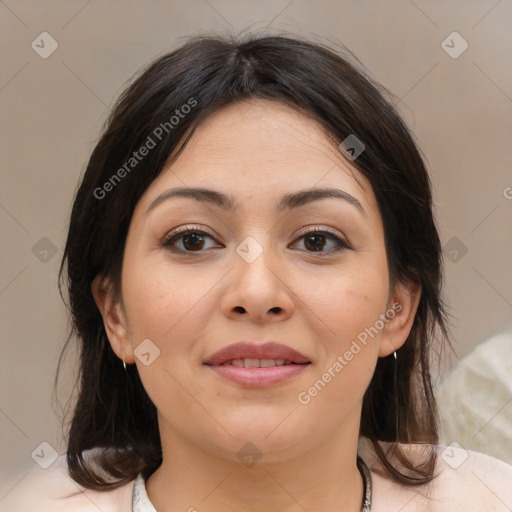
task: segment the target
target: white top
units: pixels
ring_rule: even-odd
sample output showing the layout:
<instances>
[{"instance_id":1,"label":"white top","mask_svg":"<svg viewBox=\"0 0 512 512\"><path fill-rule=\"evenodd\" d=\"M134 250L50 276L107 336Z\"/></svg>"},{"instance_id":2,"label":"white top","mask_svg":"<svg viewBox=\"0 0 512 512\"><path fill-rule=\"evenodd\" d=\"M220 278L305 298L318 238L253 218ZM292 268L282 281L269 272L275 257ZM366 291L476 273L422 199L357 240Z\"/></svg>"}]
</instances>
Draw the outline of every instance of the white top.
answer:
<instances>
[{"instance_id":1,"label":"white top","mask_svg":"<svg viewBox=\"0 0 512 512\"><path fill-rule=\"evenodd\" d=\"M512 467L504 462L484 454L455 447L438 447L439 455L437 471L440 475L424 488L413 488L399 485L379 475L375 470L381 468L374 455L364 447L359 453L372 471L372 512L479 512L512 512ZM83 488L70 478L64 453L45 470L34 463L7 480L0 481L0 512L157 512L147 497L144 481L140 473L136 479L111 491L97 491ZM421 451L421 445L400 445L414 459ZM510 443L502 448L510 449Z\"/></svg>"},{"instance_id":2,"label":"white top","mask_svg":"<svg viewBox=\"0 0 512 512\"><path fill-rule=\"evenodd\" d=\"M131 512L157 512L153 505L148 498L143 477L140 472L134 482L133 497L132 503L133 511Z\"/></svg>"},{"instance_id":3,"label":"white top","mask_svg":"<svg viewBox=\"0 0 512 512\"><path fill-rule=\"evenodd\" d=\"M458 363L449 376L440 383L436 393L436 398L439 408L444 431L443 443L449 444L453 441L467 449L488 454L512 465L512 407L509 403L512 396L512 328L490 338L486 341L477 345L475 349Z\"/></svg>"}]
</instances>

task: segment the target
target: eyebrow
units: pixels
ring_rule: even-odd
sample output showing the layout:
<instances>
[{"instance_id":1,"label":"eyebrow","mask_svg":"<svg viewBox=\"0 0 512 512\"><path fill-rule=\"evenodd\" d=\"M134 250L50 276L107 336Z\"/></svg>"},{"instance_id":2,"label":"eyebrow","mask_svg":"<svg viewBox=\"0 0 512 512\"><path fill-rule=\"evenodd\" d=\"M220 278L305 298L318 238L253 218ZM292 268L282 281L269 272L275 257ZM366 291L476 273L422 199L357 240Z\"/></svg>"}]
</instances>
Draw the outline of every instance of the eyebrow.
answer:
<instances>
[{"instance_id":1,"label":"eyebrow","mask_svg":"<svg viewBox=\"0 0 512 512\"><path fill-rule=\"evenodd\" d=\"M342 190L331 188L312 188L284 194L280 199L275 208L277 212L284 212L322 199L331 198L337 198L345 201L352 205L361 213L366 216L367 215L359 200L348 193ZM206 202L219 207L227 211L236 211L238 206L233 197L224 193L210 189L199 187L179 187L166 190L153 201L145 211L144 216L161 204L173 198L179 197L184 198L191 198L201 202Z\"/></svg>"}]
</instances>

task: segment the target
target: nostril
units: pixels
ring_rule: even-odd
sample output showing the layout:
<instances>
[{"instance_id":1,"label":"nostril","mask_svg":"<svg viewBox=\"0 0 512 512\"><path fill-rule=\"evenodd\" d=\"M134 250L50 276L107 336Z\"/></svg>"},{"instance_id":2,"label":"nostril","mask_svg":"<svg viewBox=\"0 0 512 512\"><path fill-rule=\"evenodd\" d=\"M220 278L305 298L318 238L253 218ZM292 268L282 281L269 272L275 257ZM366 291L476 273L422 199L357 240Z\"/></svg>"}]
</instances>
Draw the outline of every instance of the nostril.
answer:
<instances>
[{"instance_id":1,"label":"nostril","mask_svg":"<svg viewBox=\"0 0 512 512\"><path fill-rule=\"evenodd\" d=\"M246 310L242 307L239 306L235 307L235 309L237 312L244 313L245 311Z\"/></svg>"}]
</instances>

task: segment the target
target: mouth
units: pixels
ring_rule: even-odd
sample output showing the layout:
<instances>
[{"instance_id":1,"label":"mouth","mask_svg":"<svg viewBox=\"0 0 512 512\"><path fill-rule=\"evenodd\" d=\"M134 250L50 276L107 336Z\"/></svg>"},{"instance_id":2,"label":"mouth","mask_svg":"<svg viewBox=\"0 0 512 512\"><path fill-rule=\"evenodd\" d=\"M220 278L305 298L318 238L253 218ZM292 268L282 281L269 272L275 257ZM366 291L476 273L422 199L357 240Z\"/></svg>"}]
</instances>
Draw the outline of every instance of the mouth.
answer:
<instances>
[{"instance_id":1,"label":"mouth","mask_svg":"<svg viewBox=\"0 0 512 512\"><path fill-rule=\"evenodd\" d=\"M308 363L297 363L289 360L281 359L262 359L246 358L244 359L235 359L228 361L223 362L221 365L215 365L218 366L230 366L250 368L267 368L271 367L280 366L300 364L310 364Z\"/></svg>"},{"instance_id":2,"label":"mouth","mask_svg":"<svg viewBox=\"0 0 512 512\"><path fill-rule=\"evenodd\" d=\"M242 386L255 387L265 387L288 381L303 372L312 363L306 356L289 347L273 342L256 345L245 342L239 342L221 349L203 363L203 364L224 380L230 381Z\"/></svg>"}]
</instances>

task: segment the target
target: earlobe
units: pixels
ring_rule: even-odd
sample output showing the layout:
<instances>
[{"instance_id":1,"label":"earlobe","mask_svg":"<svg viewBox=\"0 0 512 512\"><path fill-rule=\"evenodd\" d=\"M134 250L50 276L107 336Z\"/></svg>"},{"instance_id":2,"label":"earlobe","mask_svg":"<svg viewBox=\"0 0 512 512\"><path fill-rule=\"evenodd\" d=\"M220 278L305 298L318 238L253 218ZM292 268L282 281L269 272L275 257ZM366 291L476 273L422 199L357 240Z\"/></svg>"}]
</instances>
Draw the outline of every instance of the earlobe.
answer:
<instances>
[{"instance_id":1,"label":"earlobe","mask_svg":"<svg viewBox=\"0 0 512 512\"><path fill-rule=\"evenodd\" d=\"M113 287L110 278L98 275L91 284L91 291L97 306L102 316L106 333L112 348L119 358L129 364L134 363L134 357L125 313L120 302L114 295Z\"/></svg>"},{"instance_id":2,"label":"earlobe","mask_svg":"<svg viewBox=\"0 0 512 512\"><path fill-rule=\"evenodd\" d=\"M406 341L411 330L418 307L421 295L421 284L410 283L398 283L390 303L386 314L388 320L383 330L379 351L379 357L385 357L391 354L400 348Z\"/></svg>"}]
</instances>

